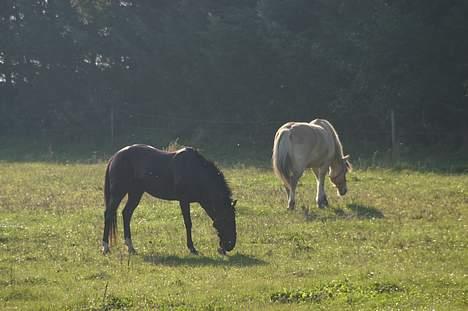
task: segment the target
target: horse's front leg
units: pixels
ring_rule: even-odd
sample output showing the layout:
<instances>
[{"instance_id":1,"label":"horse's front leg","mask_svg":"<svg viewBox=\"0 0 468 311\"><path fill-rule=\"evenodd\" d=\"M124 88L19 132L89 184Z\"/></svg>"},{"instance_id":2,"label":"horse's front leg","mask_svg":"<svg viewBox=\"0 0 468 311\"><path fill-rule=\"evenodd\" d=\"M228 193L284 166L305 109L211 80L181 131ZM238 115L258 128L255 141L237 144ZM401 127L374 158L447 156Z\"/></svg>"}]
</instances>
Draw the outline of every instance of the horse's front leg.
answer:
<instances>
[{"instance_id":1,"label":"horse's front leg","mask_svg":"<svg viewBox=\"0 0 468 311\"><path fill-rule=\"evenodd\" d=\"M189 202L183 201L179 201L183 217L186 230L186 232L187 246L191 253L194 254L198 254L198 253L193 244L192 236L191 232L192 224L190 214L190 206Z\"/></svg>"},{"instance_id":2,"label":"horse's front leg","mask_svg":"<svg viewBox=\"0 0 468 311\"><path fill-rule=\"evenodd\" d=\"M316 176L317 184L316 202L318 207L320 208L324 208L329 205L328 204L327 196L326 196L324 184L325 184L326 168L321 167L323 168L317 169L313 169L314 172Z\"/></svg>"}]
</instances>

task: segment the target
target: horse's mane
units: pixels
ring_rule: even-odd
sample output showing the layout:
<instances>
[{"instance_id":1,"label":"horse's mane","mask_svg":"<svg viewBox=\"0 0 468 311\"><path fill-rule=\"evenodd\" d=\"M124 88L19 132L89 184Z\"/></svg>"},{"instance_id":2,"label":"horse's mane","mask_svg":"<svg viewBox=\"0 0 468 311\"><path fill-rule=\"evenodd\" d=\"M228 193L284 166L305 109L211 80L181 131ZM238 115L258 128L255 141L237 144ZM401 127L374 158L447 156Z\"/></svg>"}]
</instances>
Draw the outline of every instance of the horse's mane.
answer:
<instances>
[{"instance_id":1,"label":"horse's mane","mask_svg":"<svg viewBox=\"0 0 468 311\"><path fill-rule=\"evenodd\" d=\"M226 180L224 175L220 169L211 161L202 156L197 150L190 148L194 153L195 157L200 161L201 165L207 169L207 175L211 177L219 187L225 197L231 200L232 194L231 190L227 181Z\"/></svg>"},{"instance_id":2,"label":"horse's mane","mask_svg":"<svg viewBox=\"0 0 468 311\"><path fill-rule=\"evenodd\" d=\"M317 123L323 127L325 127L330 131L331 131L335 141L335 144L339 152L340 159L342 159L344 156L343 147L339 137L335 129L329 121L322 119L317 119L311 122L315 123L313 122Z\"/></svg>"}]
</instances>

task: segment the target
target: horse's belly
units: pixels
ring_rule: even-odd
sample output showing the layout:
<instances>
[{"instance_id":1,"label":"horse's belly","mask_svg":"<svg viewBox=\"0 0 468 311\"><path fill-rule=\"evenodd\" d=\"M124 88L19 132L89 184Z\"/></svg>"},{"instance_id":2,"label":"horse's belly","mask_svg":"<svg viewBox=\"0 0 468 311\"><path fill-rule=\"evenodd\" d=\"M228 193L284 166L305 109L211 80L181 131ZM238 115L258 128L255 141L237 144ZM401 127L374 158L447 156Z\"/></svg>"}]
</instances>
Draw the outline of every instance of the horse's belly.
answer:
<instances>
[{"instance_id":1,"label":"horse's belly","mask_svg":"<svg viewBox=\"0 0 468 311\"><path fill-rule=\"evenodd\" d=\"M177 200L174 189L173 184L174 183L169 183L161 181L155 180L147 180L143 183L145 184L144 191L155 197L166 200Z\"/></svg>"}]
</instances>

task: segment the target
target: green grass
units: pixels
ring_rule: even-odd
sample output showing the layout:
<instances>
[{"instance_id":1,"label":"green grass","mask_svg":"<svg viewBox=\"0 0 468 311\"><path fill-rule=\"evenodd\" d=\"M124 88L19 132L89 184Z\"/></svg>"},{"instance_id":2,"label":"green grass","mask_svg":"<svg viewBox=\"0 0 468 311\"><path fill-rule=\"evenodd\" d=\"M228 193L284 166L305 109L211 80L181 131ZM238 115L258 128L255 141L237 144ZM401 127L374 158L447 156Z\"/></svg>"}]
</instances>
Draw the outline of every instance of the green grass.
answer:
<instances>
[{"instance_id":1,"label":"green grass","mask_svg":"<svg viewBox=\"0 0 468 311\"><path fill-rule=\"evenodd\" d=\"M183 221L177 203L164 201L145 196L135 213L132 223L133 239L139 254L130 257L120 241L108 256L100 255L100 243L103 225L103 201L102 186L105 164L0 163L0 310L7 310L156 310L266 310L296 309L301 310L383 310L466 310L468 306L468 253L467 249L468 175L419 171L415 170L357 169L349 177L349 195L339 199L327 181L330 208L319 210L314 205L315 183L311 173L301 179L296 212L286 211L286 196L271 170L240 165L222 166L238 203L238 245L227 257L216 254L217 240L208 217L200 207L193 203L192 212L194 242L201 255L190 255L186 249ZM119 216L119 238L123 237ZM302 210L310 207L308 215Z\"/></svg>"}]
</instances>

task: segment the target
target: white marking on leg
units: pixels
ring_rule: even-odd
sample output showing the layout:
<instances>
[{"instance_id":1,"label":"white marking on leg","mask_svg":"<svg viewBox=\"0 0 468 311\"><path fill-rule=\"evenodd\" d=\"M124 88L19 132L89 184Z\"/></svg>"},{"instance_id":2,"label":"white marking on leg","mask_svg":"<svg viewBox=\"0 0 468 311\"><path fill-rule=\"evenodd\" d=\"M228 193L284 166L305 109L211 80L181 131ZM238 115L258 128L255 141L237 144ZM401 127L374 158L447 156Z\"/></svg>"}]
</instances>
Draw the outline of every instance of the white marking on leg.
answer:
<instances>
[{"instance_id":1,"label":"white marking on leg","mask_svg":"<svg viewBox=\"0 0 468 311\"><path fill-rule=\"evenodd\" d=\"M108 243L103 241L102 244L102 250L103 254L105 254L109 253L110 249L109 250L109 245Z\"/></svg>"}]
</instances>

